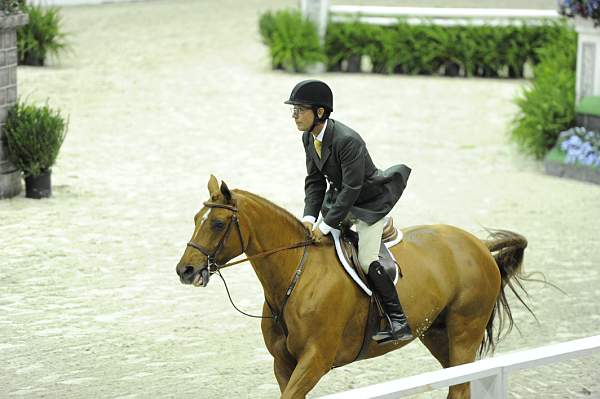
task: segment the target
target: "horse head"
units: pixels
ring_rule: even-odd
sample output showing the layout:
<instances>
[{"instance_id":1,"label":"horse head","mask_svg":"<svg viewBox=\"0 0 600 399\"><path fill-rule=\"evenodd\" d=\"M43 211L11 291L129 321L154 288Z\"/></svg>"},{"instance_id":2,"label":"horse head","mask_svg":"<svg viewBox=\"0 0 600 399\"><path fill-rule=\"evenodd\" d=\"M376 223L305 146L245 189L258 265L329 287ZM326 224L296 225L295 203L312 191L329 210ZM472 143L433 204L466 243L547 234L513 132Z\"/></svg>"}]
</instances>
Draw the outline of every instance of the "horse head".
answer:
<instances>
[{"instance_id":1,"label":"horse head","mask_svg":"<svg viewBox=\"0 0 600 399\"><path fill-rule=\"evenodd\" d=\"M221 266L245 251L245 246L239 221L236 201L226 184L222 182L220 188L216 178L212 174L207 185L210 196L209 200L205 202L203 207L194 217L195 228L191 238L181 259L177 265L176 270L182 284L192 284L196 286L206 286L209 281L210 275L217 271Z\"/></svg>"}]
</instances>

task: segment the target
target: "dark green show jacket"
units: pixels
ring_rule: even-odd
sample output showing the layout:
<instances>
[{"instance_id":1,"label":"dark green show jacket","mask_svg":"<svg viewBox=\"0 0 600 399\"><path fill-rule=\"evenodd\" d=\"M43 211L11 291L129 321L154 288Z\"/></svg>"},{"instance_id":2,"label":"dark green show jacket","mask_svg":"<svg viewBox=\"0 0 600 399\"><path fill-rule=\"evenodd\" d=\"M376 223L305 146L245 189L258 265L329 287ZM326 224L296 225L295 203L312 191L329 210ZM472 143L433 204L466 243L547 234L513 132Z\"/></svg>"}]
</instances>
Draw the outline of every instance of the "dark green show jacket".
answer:
<instances>
[{"instance_id":1,"label":"dark green show jacket","mask_svg":"<svg viewBox=\"0 0 600 399\"><path fill-rule=\"evenodd\" d=\"M325 224L337 228L350 212L357 218L369 224L373 224L388 214L399 199L407 183L411 169L405 165L395 165L383 171L376 168L367 150L365 143L358 133L340 122L329 119L324 134L320 158L317 154L314 145L314 136L309 132L304 132L302 138L306 155L307 175L305 181L305 204L304 215L318 216L319 210L323 213Z\"/></svg>"}]
</instances>

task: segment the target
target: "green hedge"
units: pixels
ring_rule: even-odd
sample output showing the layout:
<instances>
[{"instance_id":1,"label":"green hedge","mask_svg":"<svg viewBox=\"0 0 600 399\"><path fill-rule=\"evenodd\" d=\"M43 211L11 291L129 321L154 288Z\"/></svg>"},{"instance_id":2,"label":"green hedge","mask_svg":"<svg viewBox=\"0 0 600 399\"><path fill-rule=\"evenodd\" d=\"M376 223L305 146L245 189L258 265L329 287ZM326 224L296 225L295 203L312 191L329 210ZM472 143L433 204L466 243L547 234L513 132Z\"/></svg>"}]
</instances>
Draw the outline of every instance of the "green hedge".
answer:
<instances>
[{"instance_id":1,"label":"green hedge","mask_svg":"<svg viewBox=\"0 0 600 399\"><path fill-rule=\"evenodd\" d=\"M466 76L523 78L526 64L537 65L540 60L537 50L569 28L564 23L548 22L542 25L496 26L462 26L444 27L425 22L421 25L411 25L399 18L397 25L386 27L355 22L339 23L329 23L324 48L320 47L315 26L295 10L284 10L273 13L269 11L260 16L259 29L264 43L270 48L272 68L301 71L314 62L325 61L330 71L359 71L361 57L368 56L376 73L437 74L452 76Z\"/></svg>"},{"instance_id":2,"label":"green hedge","mask_svg":"<svg viewBox=\"0 0 600 399\"><path fill-rule=\"evenodd\" d=\"M560 133L575 124L575 93L577 42L576 33L568 29L560 29L546 45L537 52L540 62L534 69L534 78L531 86L525 89L522 96L515 100L520 110L513 122L511 137L525 153L540 159L554 146Z\"/></svg>"},{"instance_id":3,"label":"green hedge","mask_svg":"<svg viewBox=\"0 0 600 399\"><path fill-rule=\"evenodd\" d=\"M358 22L329 24L326 39L325 49L330 70L342 70L343 61L350 62L362 56L369 56L373 65L373 73L437 74L468 76L523 78L525 63L537 64L540 58L535 50L545 45L560 31L568 29L564 24L552 22L539 26L462 26L444 27L431 24L411 25L399 19L398 24L390 27L375 26Z\"/></svg>"}]
</instances>

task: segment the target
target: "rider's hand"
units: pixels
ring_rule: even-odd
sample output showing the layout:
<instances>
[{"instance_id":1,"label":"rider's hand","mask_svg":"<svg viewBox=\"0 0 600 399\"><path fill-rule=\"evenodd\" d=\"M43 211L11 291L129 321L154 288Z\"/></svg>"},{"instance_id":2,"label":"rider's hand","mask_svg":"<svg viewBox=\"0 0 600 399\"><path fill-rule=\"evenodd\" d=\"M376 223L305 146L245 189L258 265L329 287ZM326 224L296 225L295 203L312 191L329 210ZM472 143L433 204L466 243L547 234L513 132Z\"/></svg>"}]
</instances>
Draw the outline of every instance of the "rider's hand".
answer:
<instances>
[{"instance_id":1,"label":"rider's hand","mask_svg":"<svg viewBox=\"0 0 600 399\"><path fill-rule=\"evenodd\" d=\"M309 233L310 238L313 238L313 223L308 222L304 221L303 224L308 231Z\"/></svg>"},{"instance_id":2,"label":"rider's hand","mask_svg":"<svg viewBox=\"0 0 600 399\"><path fill-rule=\"evenodd\" d=\"M318 225L312 232L312 237L315 243L317 244L321 244L325 240L325 236L319 228Z\"/></svg>"}]
</instances>

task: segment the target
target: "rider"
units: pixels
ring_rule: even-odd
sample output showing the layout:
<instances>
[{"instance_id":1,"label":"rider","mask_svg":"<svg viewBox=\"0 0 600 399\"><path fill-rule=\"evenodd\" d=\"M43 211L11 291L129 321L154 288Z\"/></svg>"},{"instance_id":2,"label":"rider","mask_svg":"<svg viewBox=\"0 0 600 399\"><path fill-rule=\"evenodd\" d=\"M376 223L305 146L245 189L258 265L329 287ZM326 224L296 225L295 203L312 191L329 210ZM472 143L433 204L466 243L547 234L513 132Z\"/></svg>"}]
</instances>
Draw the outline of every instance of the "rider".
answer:
<instances>
[{"instance_id":1,"label":"rider","mask_svg":"<svg viewBox=\"0 0 600 399\"><path fill-rule=\"evenodd\" d=\"M285 103L293 106L292 115L299 131L303 132L302 138L306 156L305 203L303 222L317 242L321 242L326 235L346 221L355 224L359 237L358 261L380 297L391 322L390 331L381 331L372 338L378 341L392 339L412 339L412 334L398 298L394 283L380 264L378 258L385 217L391 210L402 194L411 170L404 165L397 165L383 171L376 168L360 135L340 122L328 118L333 109L333 95L328 85L319 80L305 80L296 85ZM323 219L313 230L319 211L323 214Z\"/></svg>"}]
</instances>

